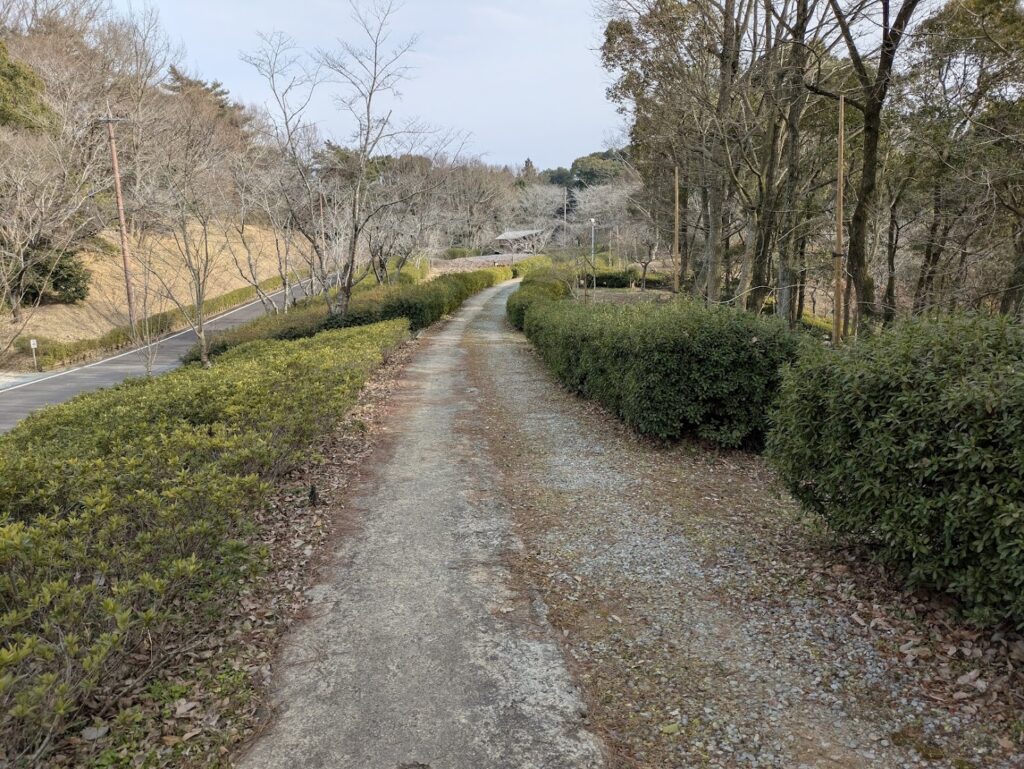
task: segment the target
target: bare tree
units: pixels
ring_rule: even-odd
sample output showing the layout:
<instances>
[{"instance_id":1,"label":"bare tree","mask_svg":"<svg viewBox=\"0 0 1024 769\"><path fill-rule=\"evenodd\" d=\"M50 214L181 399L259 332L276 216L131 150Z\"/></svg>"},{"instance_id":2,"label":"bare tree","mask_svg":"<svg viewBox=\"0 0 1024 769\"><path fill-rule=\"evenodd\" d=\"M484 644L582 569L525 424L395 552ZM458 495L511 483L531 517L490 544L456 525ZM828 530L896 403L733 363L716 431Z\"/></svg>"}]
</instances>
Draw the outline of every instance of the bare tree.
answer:
<instances>
[{"instance_id":1,"label":"bare tree","mask_svg":"<svg viewBox=\"0 0 1024 769\"><path fill-rule=\"evenodd\" d=\"M237 135L217 105L201 93L192 91L176 96L177 105L162 137L164 152L159 169L165 216L164 226L169 233L171 244L162 254L165 262L181 268L186 279L187 289L183 292L170 277L177 271L161 272L159 277L167 294L179 309L197 336L202 364L209 367L206 307L210 280L222 267L227 256L226 240L219 236L219 223L228 213L224 192L230 188L230 160L233 152L238 152Z\"/></svg>"},{"instance_id":2,"label":"bare tree","mask_svg":"<svg viewBox=\"0 0 1024 769\"><path fill-rule=\"evenodd\" d=\"M347 167L344 171L348 209L348 232L338 276L339 297L336 312L345 314L356 275L357 261L365 228L373 218L406 197L385 196L385 200L371 200L368 188L372 177L371 166L380 155L391 153L398 149L409 150L415 139L424 133L424 128L414 123L399 123L385 100L399 96L398 88L409 74L405 59L415 43L415 38L392 44L391 37L393 19L398 7L392 0L378 0L366 6L352 2L352 16L362 38L362 43L340 41L338 50L320 52L320 61L340 82L344 92L337 99L338 105L352 117L356 126L351 147L347 152Z\"/></svg>"}]
</instances>

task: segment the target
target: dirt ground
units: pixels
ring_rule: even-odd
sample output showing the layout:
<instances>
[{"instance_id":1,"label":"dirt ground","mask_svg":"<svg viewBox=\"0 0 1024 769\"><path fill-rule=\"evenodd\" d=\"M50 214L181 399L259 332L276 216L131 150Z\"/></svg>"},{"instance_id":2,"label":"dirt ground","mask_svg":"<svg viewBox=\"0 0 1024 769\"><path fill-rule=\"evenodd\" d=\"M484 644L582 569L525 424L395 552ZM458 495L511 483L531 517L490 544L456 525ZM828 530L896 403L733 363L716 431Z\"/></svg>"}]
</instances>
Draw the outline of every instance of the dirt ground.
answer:
<instances>
[{"instance_id":1,"label":"dirt ground","mask_svg":"<svg viewBox=\"0 0 1024 769\"><path fill-rule=\"evenodd\" d=\"M123 266L116 232L105 232L102 237L104 248L84 251L81 255L83 262L92 274L89 295L84 301L72 305L44 304L34 311L22 335L65 341L93 338L128 322ZM179 267L181 260L171 237L148 235L144 241L130 244L137 306L146 302L148 315L174 308L169 295L179 295L188 303L188 280ZM237 234L218 232L211 244L212 251L218 254L206 294L212 298L249 285L240 275L232 255L233 251L245 267L245 257ZM255 228L247 236L253 248L261 281L277 275L277 260L272 233ZM151 264L155 278L147 289L140 264L147 261Z\"/></svg>"}]
</instances>

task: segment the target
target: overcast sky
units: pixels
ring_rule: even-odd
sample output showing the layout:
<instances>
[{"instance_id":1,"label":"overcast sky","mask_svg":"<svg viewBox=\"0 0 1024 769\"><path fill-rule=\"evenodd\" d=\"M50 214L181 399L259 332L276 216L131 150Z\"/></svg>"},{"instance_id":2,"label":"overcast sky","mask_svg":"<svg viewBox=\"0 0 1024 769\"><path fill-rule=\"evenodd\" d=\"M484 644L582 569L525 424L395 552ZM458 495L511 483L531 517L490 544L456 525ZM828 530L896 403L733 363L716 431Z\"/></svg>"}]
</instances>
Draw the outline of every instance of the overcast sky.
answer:
<instances>
[{"instance_id":1,"label":"overcast sky","mask_svg":"<svg viewBox=\"0 0 1024 769\"><path fill-rule=\"evenodd\" d=\"M605 148L620 131L621 120L605 97L607 78L599 62L600 26L594 17L591 0L406 0L396 19L395 40L417 34L421 37L409 61L414 68L412 79L402 86L401 114L418 117L433 125L465 131L471 135L470 151L495 164L521 164L528 156L541 168L570 164L575 157ZM260 80L239 58L239 53L257 46L257 32L283 31L311 50L355 35L348 0L152 0L172 38L185 47L187 67L205 79L220 79L238 101L262 102L266 96ZM328 134L342 140L349 130L326 96L315 105L314 117Z\"/></svg>"}]
</instances>

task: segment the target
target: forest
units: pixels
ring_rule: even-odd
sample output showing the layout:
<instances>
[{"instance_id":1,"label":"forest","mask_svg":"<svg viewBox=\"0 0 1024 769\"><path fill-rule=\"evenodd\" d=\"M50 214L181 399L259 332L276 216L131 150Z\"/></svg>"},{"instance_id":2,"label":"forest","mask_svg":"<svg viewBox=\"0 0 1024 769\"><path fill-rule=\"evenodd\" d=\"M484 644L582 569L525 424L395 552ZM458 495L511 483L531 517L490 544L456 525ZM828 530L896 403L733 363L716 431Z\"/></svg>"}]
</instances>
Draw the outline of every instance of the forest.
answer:
<instances>
[{"instance_id":1,"label":"forest","mask_svg":"<svg viewBox=\"0 0 1024 769\"><path fill-rule=\"evenodd\" d=\"M680 270L690 288L711 302L728 301L757 313L769 307L792 322L816 305L819 315L831 310L835 286L834 256L841 254L841 305L845 332L894 322L895 318L966 310L1019 315L1024 291L1024 11L1015 0L953 0L948 3L822 0L687 2L668 0L626 0L601 4L607 24L601 58L615 80L609 92L629 122L629 152L651 209L671 243L675 189L680 196ZM844 155L840 165L840 99L844 107Z\"/></svg>"}]
</instances>

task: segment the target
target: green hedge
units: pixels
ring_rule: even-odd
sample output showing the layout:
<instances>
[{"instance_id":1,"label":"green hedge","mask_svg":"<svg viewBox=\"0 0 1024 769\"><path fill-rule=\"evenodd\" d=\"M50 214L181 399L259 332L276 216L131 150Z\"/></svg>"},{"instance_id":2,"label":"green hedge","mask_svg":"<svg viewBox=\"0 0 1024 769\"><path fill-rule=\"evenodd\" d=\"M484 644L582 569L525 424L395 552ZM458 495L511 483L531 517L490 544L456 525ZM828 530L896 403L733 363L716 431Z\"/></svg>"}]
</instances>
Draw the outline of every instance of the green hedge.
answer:
<instances>
[{"instance_id":1,"label":"green hedge","mask_svg":"<svg viewBox=\"0 0 1024 769\"><path fill-rule=\"evenodd\" d=\"M628 288L632 286L640 287L642 280L642 270L634 265L624 269L600 269L593 275L594 285L600 288ZM651 271L647 273L646 284L647 289L664 288L672 286L672 276Z\"/></svg>"},{"instance_id":2,"label":"green hedge","mask_svg":"<svg viewBox=\"0 0 1024 769\"><path fill-rule=\"evenodd\" d=\"M885 560L904 566L912 582L937 588L960 598L979 620L1007 618L1024 627L1024 328L1005 319L959 318L916 321L837 350L811 352L786 372L769 442L769 455L789 489L807 508L823 515L832 527L875 548Z\"/></svg>"},{"instance_id":3,"label":"green hedge","mask_svg":"<svg viewBox=\"0 0 1024 769\"><path fill-rule=\"evenodd\" d=\"M569 286L572 280L571 276L562 276L551 270L539 270L523 280L521 287L509 297L506 306L506 314L509 321L516 329L523 330L526 315L529 309L536 303L561 299L569 296L570 292Z\"/></svg>"},{"instance_id":4,"label":"green hedge","mask_svg":"<svg viewBox=\"0 0 1024 769\"><path fill-rule=\"evenodd\" d=\"M550 256L542 255L537 255L522 259L518 262L514 262L511 266L513 277L518 278L524 278L534 273L546 271L553 268L553 261Z\"/></svg>"},{"instance_id":5,"label":"green hedge","mask_svg":"<svg viewBox=\"0 0 1024 769\"><path fill-rule=\"evenodd\" d=\"M293 466L319 436L331 430L354 400L370 372L409 334L407 321L398 320L367 327L334 331L296 342L255 342L224 354L215 369L187 367L159 378L133 381L35 413L0 440L0 699L0 740L9 761L89 724L94 700L115 708L106 687L153 674L163 654L215 630L218 615L230 610L242 577L259 566L260 549L254 523L268 480Z\"/></svg>"},{"instance_id":6,"label":"green hedge","mask_svg":"<svg viewBox=\"0 0 1024 769\"><path fill-rule=\"evenodd\" d=\"M112 329L99 337L72 341L60 341L42 337L36 337L38 344L37 354L40 366L45 369L73 363L102 353L111 352L130 346L133 342L130 326L124 325ZM255 287L247 286L208 300L204 304L205 314L209 317L223 312L256 299L258 295ZM189 323L179 308L152 315L147 319L149 335L158 336L182 329ZM280 289L283 282L279 276L262 282L260 286L263 291L271 293ZM23 335L15 342L15 349L22 354L30 354L30 339Z\"/></svg>"},{"instance_id":7,"label":"green hedge","mask_svg":"<svg viewBox=\"0 0 1024 769\"><path fill-rule=\"evenodd\" d=\"M780 323L726 307L710 309L690 301L625 306L543 301L533 303L525 313L524 330L554 374L570 389L600 402L643 434L670 441L691 434L725 447L757 447L762 443L767 425L767 411L777 393L783 364L797 357L800 340Z\"/></svg>"},{"instance_id":8,"label":"green hedge","mask_svg":"<svg viewBox=\"0 0 1024 769\"><path fill-rule=\"evenodd\" d=\"M507 267L494 267L470 272L446 274L418 285L379 287L352 297L348 310L344 316L330 316L324 321L323 328L332 328L362 325L392 318L403 317L408 319L413 331L422 329L456 310L473 294L511 278L513 272Z\"/></svg>"},{"instance_id":9,"label":"green hedge","mask_svg":"<svg viewBox=\"0 0 1024 769\"><path fill-rule=\"evenodd\" d=\"M450 260L471 257L476 257L482 255L481 250L479 249L460 247L451 247L444 252L443 259Z\"/></svg>"},{"instance_id":10,"label":"green hedge","mask_svg":"<svg viewBox=\"0 0 1024 769\"><path fill-rule=\"evenodd\" d=\"M511 270L505 266L469 272L444 275L423 283L382 286L371 284L354 292L346 316L328 316L325 298L314 297L301 302L287 313L268 315L226 331L211 334L208 344L211 356L216 356L238 345L260 339L295 339L311 336L323 330L365 325L395 318L407 318L413 331L420 330L458 309L469 296L512 277ZM184 357L186 363L199 360L198 347L194 346Z\"/></svg>"}]
</instances>

